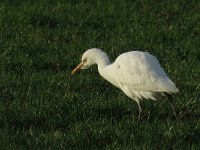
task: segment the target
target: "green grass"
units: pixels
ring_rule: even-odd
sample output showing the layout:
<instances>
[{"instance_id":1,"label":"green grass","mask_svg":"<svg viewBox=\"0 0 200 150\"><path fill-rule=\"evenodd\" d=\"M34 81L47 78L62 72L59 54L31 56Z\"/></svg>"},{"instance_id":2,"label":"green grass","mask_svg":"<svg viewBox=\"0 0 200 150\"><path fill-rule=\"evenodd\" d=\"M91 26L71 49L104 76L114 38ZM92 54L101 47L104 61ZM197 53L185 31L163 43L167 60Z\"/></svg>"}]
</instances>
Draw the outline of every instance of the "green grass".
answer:
<instances>
[{"instance_id":1,"label":"green grass","mask_svg":"<svg viewBox=\"0 0 200 150\"><path fill-rule=\"evenodd\" d=\"M0 83L0 149L200 149L200 106L199 101L200 95L200 4L198 0L167 1L113 0L97 1L85 0L56 0L26 0L5 0L0 3L0 70L1 74ZM144 112L142 120L138 122L137 117L138 111L137 104L100 77L96 67L82 71L74 76L70 75L71 70L78 64L82 53L86 50L95 47L104 49L113 61L121 53L131 50L149 51L158 58L164 69L180 90L173 98L178 112L184 112L183 116L175 119L169 104L166 100L157 102L149 101L144 101L142 105Z\"/></svg>"}]
</instances>

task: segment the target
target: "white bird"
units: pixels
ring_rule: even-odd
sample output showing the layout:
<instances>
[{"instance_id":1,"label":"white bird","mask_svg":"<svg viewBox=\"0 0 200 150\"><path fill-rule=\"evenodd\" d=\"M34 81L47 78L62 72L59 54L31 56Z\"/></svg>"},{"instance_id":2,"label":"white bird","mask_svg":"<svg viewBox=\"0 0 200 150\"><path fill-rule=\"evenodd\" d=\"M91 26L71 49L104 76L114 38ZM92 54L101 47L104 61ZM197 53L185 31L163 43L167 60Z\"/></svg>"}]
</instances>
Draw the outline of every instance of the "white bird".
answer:
<instances>
[{"instance_id":1,"label":"white bird","mask_svg":"<svg viewBox=\"0 0 200 150\"><path fill-rule=\"evenodd\" d=\"M179 91L174 84L166 74L160 65L156 57L155 57L148 52L134 51L127 52L122 54L112 63L110 61L106 53L101 50L102 49L93 48L86 51L82 56L81 63L72 71L72 75L80 69L88 69L91 65L98 64L98 70L101 76L118 88L122 90L128 97L136 101L138 105L139 109L139 118L142 111L140 104L142 99L146 99L157 100L158 96L163 95L169 96L173 93L177 93ZM173 110L175 115L176 115L173 105L172 106Z\"/></svg>"}]
</instances>

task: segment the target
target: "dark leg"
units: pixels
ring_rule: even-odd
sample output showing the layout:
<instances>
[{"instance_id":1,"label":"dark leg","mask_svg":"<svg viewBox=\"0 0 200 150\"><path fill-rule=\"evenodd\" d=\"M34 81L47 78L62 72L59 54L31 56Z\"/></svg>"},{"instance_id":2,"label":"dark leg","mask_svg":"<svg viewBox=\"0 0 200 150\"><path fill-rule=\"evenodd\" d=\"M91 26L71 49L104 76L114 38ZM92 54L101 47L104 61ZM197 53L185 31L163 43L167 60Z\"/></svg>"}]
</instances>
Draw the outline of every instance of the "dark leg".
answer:
<instances>
[{"instance_id":1,"label":"dark leg","mask_svg":"<svg viewBox=\"0 0 200 150\"><path fill-rule=\"evenodd\" d=\"M175 109L172 97L172 95L168 93L164 93L165 97L166 95L169 100L171 106L173 110L174 115L177 119L177 116L176 109Z\"/></svg>"}]
</instances>

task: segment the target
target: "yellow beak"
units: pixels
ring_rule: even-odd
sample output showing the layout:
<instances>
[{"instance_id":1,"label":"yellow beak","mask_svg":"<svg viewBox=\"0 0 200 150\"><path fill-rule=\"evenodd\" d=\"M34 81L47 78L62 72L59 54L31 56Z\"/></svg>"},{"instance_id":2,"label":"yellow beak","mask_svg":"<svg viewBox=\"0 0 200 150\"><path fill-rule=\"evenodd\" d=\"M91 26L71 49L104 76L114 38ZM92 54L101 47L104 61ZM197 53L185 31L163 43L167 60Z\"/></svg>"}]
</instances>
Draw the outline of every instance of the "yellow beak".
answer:
<instances>
[{"instance_id":1,"label":"yellow beak","mask_svg":"<svg viewBox=\"0 0 200 150\"><path fill-rule=\"evenodd\" d=\"M74 74L84 66L85 62L82 62L74 69L73 70L71 73L72 74Z\"/></svg>"}]
</instances>

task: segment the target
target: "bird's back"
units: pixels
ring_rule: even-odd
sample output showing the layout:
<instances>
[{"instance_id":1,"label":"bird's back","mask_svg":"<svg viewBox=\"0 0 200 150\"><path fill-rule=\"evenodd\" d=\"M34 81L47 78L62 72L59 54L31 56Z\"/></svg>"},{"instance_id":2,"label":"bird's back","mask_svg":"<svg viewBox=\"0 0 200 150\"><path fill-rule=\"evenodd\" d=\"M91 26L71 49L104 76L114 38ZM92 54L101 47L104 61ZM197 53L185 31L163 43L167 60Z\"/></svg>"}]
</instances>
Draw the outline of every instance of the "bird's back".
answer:
<instances>
[{"instance_id":1,"label":"bird's back","mask_svg":"<svg viewBox=\"0 0 200 150\"><path fill-rule=\"evenodd\" d=\"M156 92L164 92L173 93L178 92L178 90L175 86L174 84L169 78L161 67L158 60L154 56L147 52L133 51L129 51L131 52L124 53L119 56L118 57L113 64L113 69L116 73L115 77L121 85L121 87L125 87L124 86L130 90L135 91Z\"/></svg>"}]
</instances>

